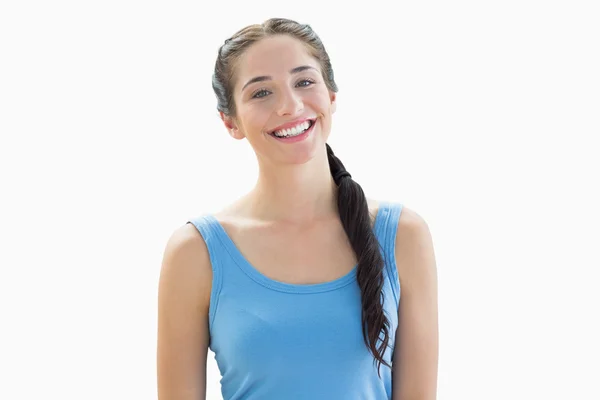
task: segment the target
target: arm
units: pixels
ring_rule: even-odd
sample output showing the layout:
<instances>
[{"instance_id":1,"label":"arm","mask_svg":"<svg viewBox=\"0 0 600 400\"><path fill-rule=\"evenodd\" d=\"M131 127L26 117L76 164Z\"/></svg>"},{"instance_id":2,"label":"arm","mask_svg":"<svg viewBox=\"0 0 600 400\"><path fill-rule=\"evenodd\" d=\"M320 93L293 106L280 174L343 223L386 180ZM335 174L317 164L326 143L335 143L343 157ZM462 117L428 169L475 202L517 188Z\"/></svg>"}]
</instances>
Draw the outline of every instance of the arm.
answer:
<instances>
[{"instance_id":1,"label":"arm","mask_svg":"<svg viewBox=\"0 0 600 400\"><path fill-rule=\"evenodd\" d=\"M208 322L208 315L212 277L212 272L209 255L204 240L193 225L186 224L175 231L170 238L164 252L158 288L157 357L157 387L159 400L204 400L206 396L206 365L209 339Z\"/></svg>"},{"instance_id":2,"label":"arm","mask_svg":"<svg viewBox=\"0 0 600 400\"><path fill-rule=\"evenodd\" d=\"M438 355L438 316L437 271L432 239L426 222L415 212L404 207L398 225L395 254L401 289L399 312L399 324L396 337L392 375L393 400L435 400L437 391Z\"/></svg>"}]
</instances>

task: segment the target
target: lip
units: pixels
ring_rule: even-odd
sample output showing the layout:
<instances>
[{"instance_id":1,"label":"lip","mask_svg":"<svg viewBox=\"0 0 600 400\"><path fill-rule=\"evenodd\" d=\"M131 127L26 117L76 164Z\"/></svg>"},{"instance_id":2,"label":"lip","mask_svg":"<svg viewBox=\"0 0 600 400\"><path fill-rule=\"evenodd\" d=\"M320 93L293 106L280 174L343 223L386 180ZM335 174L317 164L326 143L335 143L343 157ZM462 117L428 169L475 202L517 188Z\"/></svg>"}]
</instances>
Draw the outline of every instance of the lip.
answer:
<instances>
[{"instance_id":1,"label":"lip","mask_svg":"<svg viewBox=\"0 0 600 400\"><path fill-rule=\"evenodd\" d=\"M316 117L314 118L303 118L295 120L279 126L268 131L266 131L270 134L272 134L276 131L284 129L287 129L295 126L306 121L310 121L314 123L316 119Z\"/></svg>"},{"instance_id":2,"label":"lip","mask_svg":"<svg viewBox=\"0 0 600 400\"><path fill-rule=\"evenodd\" d=\"M310 125L309 129L305 131L301 134L296 136L290 137L277 137L277 136L273 134L269 134L270 137L275 140L281 143L289 144L294 143L301 142L305 140L310 136L312 135L315 128L316 122L316 121Z\"/></svg>"}]
</instances>

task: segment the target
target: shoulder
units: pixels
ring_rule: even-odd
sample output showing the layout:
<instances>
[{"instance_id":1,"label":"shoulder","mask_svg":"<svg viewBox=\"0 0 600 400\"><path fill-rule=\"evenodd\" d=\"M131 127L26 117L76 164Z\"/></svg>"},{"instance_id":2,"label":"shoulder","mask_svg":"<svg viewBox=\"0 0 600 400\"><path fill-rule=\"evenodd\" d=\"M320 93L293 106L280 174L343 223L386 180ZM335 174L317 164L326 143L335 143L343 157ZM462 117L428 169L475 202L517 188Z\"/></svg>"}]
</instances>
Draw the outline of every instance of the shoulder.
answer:
<instances>
[{"instance_id":1,"label":"shoulder","mask_svg":"<svg viewBox=\"0 0 600 400\"><path fill-rule=\"evenodd\" d=\"M173 231L167 242L164 252L158 287L157 328L156 358L157 370L157 387L160 398L204 398L206 390L206 360L210 339L209 323L208 319L209 313L211 285L211 269L207 248L202 237L192 224L186 224Z\"/></svg>"},{"instance_id":2,"label":"shoulder","mask_svg":"<svg viewBox=\"0 0 600 400\"><path fill-rule=\"evenodd\" d=\"M190 223L186 223L173 231L168 239L165 249L164 255L170 259L177 258L187 258L191 257L197 260L208 260L208 249L202 236L196 227Z\"/></svg>"},{"instance_id":3,"label":"shoulder","mask_svg":"<svg viewBox=\"0 0 600 400\"><path fill-rule=\"evenodd\" d=\"M401 283L407 284L414 281L419 281L423 279L429 279L436 273L436 267L432 235L427 221L416 211L407 207L403 206L398 223L395 241L395 251L396 265Z\"/></svg>"},{"instance_id":4,"label":"shoulder","mask_svg":"<svg viewBox=\"0 0 600 400\"><path fill-rule=\"evenodd\" d=\"M394 361L392 384L395 398L421 398L434 399L436 391L438 356L438 289L436 269L432 240L428 225L424 218L415 211L404 207L398 221L395 253L401 292L398 310L398 333L395 340Z\"/></svg>"},{"instance_id":5,"label":"shoulder","mask_svg":"<svg viewBox=\"0 0 600 400\"><path fill-rule=\"evenodd\" d=\"M398 235L409 236L407 237L421 236L424 234L429 234L429 228L428 224L424 218L418 213L414 210L405 206L402 206L402 210L398 222Z\"/></svg>"},{"instance_id":6,"label":"shoulder","mask_svg":"<svg viewBox=\"0 0 600 400\"><path fill-rule=\"evenodd\" d=\"M212 273L209 252L205 241L195 226L190 223L186 223L173 231L168 239L164 250L160 276L161 286L166 289L181 290L186 292L191 295L195 293L202 297L198 300L202 301L209 300L210 290L212 278Z\"/></svg>"}]
</instances>

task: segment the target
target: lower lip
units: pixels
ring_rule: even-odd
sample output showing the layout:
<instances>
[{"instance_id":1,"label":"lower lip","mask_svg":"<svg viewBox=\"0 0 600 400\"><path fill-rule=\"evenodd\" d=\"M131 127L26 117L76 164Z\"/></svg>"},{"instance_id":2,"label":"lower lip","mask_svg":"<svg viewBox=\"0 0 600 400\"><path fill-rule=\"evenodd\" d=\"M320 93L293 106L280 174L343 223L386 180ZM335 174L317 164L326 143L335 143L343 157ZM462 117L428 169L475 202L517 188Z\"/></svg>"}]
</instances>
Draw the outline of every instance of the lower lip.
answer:
<instances>
[{"instance_id":1,"label":"lower lip","mask_svg":"<svg viewBox=\"0 0 600 400\"><path fill-rule=\"evenodd\" d=\"M269 135L279 141L286 143L293 143L301 141L307 138L314 128L315 124L316 126L316 122L317 121L313 122L309 129L306 130L306 131L299 135L292 137L286 138L282 138L278 137L273 134Z\"/></svg>"}]
</instances>

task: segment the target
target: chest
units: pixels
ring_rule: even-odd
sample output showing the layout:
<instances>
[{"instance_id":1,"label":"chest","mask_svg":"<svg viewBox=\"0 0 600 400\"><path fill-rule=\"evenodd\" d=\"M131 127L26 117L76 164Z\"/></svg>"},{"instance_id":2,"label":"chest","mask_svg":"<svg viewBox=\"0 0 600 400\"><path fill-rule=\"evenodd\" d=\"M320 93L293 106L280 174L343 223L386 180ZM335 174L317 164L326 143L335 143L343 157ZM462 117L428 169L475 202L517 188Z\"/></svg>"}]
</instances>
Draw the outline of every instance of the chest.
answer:
<instances>
[{"instance_id":1,"label":"chest","mask_svg":"<svg viewBox=\"0 0 600 400\"><path fill-rule=\"evenodd\" d=\"M346 275L353 269L357 262L356 258L342 225L337 221L326 222L303 228L243 222L232 220L223 220L221 223L235 245L247 261L258 271L269 278L282 282L294 284L313 284L331 281Z\"/></svg>"},{"instance_id":2,"label":"chest","mask_svg":"<svg viewBox=\"0 0 600 400\"><path fill-rule=\"evenodd\" d=\"M353 283L337 289L303 294L288 293L267 289L259 285L240 286L231 284L231 280L226 282L219 295L219 307L212 329L211 348L223 377L224 391L236 392L243 386L255 388L262 386L271 393L296 393L296 396L286 395L285 399L300 398L332 398L354 399L357 393L367 396L362 398L387 398L382 391L381 381L374 366L373 358L365 344L362 334L360 289ZM383 369L383 377L386 382L390 380L389 370ZM390 359L393 349L389 348L385 358ZM377 387L380 393L369 393ZM256 398L272 398L265 394Z\"/></svg>"}]
</instances>

